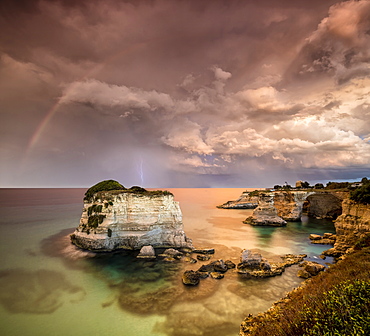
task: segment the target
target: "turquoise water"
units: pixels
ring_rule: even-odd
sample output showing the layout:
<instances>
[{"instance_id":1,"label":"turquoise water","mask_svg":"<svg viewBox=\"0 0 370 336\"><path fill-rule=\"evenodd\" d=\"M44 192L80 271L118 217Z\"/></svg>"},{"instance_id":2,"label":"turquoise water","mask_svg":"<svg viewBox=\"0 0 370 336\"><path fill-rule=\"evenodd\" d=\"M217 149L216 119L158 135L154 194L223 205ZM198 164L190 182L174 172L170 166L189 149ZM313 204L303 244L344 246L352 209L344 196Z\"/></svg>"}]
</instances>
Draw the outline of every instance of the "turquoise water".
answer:
<instances>
[{"instance_id":1,"label":"turquoise water","mask_svg":"<svg viewBox=\"0 0 370 336\"><path fill-rule=\"evenodd\" d=\"M259 280L242 280L235 273L228 271L223 280L204 279L197 288L184 287L180 278L185 269L198 269L203 262L191 265L180 263L149 262L135 259L137 252L121 252L101 254L85 253L71 245L68 236L78 224L81 213L84 189L0 189L0 330L2 335L126 335L167 335L171 336L192 335L237 335L241 321L247 314L261 312L269 308L272 303L300 284L301 280L296 276L297 266L289 267L282 276ZM181 206L185 230L196 247L216 247L215 259L222 258L237 262L243 248L254 249L268 259L276 259L278 254L293 253L307 253L310 259L322 262L317 256L329 246L311 245L308 239L309 233L335 232L331 221L303 218L303 222L288 223L287 227L277 228L254 227L241 223L253 210L233 210L217 209L216 205L238 197L244 189L171 189Z\"/></svg>"}]
</instances>

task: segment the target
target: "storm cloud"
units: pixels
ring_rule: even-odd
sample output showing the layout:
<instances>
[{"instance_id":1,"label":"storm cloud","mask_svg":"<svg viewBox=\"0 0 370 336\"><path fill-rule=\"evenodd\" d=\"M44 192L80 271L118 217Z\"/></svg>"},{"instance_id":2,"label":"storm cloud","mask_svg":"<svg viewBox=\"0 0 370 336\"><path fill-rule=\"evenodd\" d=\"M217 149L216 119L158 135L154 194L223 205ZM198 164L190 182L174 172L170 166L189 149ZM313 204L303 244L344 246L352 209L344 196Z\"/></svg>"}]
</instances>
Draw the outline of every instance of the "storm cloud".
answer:
<instances>
[{"instance_id":1,"label":"storm cloud","mask_svg":"<svg viewBox=\"0 0 370 336\"><path fill-rule=\"evenodd\" d=\"M150 187L213 186L268 186L298 179L317 181L333 179L357 179L367 175L370 167L370 67L370 3L366 1L231 1L125 1L112 0L108 1L41 1L5 2L1 5L0 30L0 63L1 145L0 186L87 186L99 180L113 178L127 185L141 184Z\"/></svg>"}]
</instances>

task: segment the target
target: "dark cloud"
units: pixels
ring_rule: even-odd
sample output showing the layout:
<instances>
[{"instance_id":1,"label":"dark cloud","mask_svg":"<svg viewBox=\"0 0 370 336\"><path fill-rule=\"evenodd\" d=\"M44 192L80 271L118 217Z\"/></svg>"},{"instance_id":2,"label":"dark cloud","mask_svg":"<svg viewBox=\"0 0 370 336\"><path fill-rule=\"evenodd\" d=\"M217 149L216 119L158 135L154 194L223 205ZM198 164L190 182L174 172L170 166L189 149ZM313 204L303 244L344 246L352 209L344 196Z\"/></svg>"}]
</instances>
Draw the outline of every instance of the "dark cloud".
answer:
<instances>
[{"instance_id":1,"label":"dark cloud","mask_svg":"<svg viewBox=\"0 0 370 336\"><path fill-rule=\"evenodd\" d=\"M0 180L1 185L81 186L91 184L100 179L115 178L126 184L144 184L148 186L237 186L267 179L270 184L279 182L294 171L299 180L299 172L321 169L333 177L347 166L352 177L370 165L369 100L369 1L363 1L220 1L165 0L141 1L41 1L2 1L0 9L0 100L2 114Z\"/></svg>"},{"instance_id":2,"label":"dark cloud","mask_svg":"<svg viewBox=\"0 0 370 336\"><path fill-rule=\"evenodd\" d=\"M339 84L343 84L357 77L365 77L369 75L368 64L370 60L370 2L366 1L346 1L335 5L331 7L327 17L322 20L317 29L309 37L306 44L302 49L289 71L291 76L306 77L315 77L324 74L336 78Z\"/></svg>"}]
</instances>

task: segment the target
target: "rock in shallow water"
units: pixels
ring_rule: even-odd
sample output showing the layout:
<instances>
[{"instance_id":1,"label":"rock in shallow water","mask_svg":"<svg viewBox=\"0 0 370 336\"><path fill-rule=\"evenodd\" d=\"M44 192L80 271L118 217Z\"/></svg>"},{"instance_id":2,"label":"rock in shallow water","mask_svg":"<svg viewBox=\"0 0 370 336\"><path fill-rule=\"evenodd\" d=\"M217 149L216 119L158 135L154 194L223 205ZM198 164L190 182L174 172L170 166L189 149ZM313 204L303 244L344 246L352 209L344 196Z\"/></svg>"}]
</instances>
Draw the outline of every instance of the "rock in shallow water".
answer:
<instances>
[{"instance_id":1,"label":"rock in shallow water","mask_svg":"<svg viewBox=\"0 0 370 336\"><path fill-rule=\"evenodd\" d=\"M189 256L185 256L183 260L186 262L191 263L189 264L197 263L197 260Z\"/></svg>"},{"instance_id":2,"label":"rock in shallow water","mask_svg":"<svg viewBox=\"0 0 370 336\"><path fill-rule=\"evenodd\" d=\"M308 275L305 273L308 273L309 277L317 275L319 273L325 269L325 266L320 264L316 262L310 261L305 261L298 266L302 267L305 272L301 272L301 274L306 275ZM300 276L299 274L298 276Z\"/></svg>"},{"instance_id":3,"label":"rock in shallow water","mask_svg":"<svg viewBox=\"0 0 370 336\"><path fill-rule=\"evenodd\" d=\"M195 249L192 251L193 253L206 254L213 254L215 253L215 249L213 248L206 248L204 249Z\"/></svg>"},{"instance_id":4,"label":"rock in shallow water","mask_svg":"<svg viewBox=\"0 0 370 336\"><path fill-rule=\"evenodd\" d=\"M189 271L185 271L182 277L183 284L187 285L191 285L193 286L198 285L201 277L201 275L198 271L188 270Z\"/></svg>"},{"instance_id":5,"label":"rock in shallow water","mask_svg":"<svg viewBox=\"0 0 370 336\"><path fill-rule=\"evenodd\" d=\"M143 246L140 251L140 252L137 257L138 258L144 258L152 259L156 258L155 251L153 247L153 246L148 245L150 246Z\"/></svg>"},{"instance_id":6,"label":"rock in shallow water","mask_svg":"<svg viewBox=\"0 0 370 336\"><path fill-rule=\"evenodd\" d=\"M226 265L228 269L232 269L236 267L236 264L230 260L226 260L225 262L225 266Z\"/></svg>"},{"instance_id":7,"label":"rock in shallow water","mask_svg":"<svg viewBox=\"0 0 370 336\"><path fill-rule=\"evenodd\" d=\"M196 256L199 261L206 261L210 260L211 256L207 254L203 254L205 255L198 255Z\"/></svg>"},{"instance_id":8,"label":"rock in shallow water","mask_svg":"<svg viewBox=\"0 0 370 336\"><path fill-rule=\"evenodd\" d=\"M250 224L256 226L284 226L288 223L287 222L277 215L277 209L271 204L266 203L264 204L260 204L253 212L252 216L245 218L247 219L243 222L246 224Z\"/></svg>"},{"instance_id":9,"label":"rock in shallow water","mask_svg":"<svg viewBox=\"0 0 370 336\"><path fill-rule=\"evenodd\" d=\"M213 279L220 279L224 278L224 274L217 272L211 272L210 275Z\"/></svg>"},{"instance_id":10,"label":"rock in shallow water","mask_svg":"<svg viewBox=\"0 0 370 336\"><path fill-rule=\"evenodd\" d=\"M192 242L185 234L182 221L182 214L178 202L174 201L174 197L170 192L154 191L140 192L125 190L113 190L109 191L101 191L84 200L84 207L79 226L71 236L71 241L77 246L85 249L97 251L108 251L118 249L139 249L144 246L149 245L158 247L192 248Z\"/></svg>"},{"instance_id":11,"label":"rock in shallow water","mask_svg":"<svg viewBox=\"0 0 370 336\"><path fill-rule=\"evenodd\" d=\"M225 273L228 269L227 265L225 263L222 259L220 259L212 263L215 271L218 272L220 272Z\"/></svg>"},{"instance_id":12,"label":"rock in shallow water","mask_svg":"<svg viewBox=\"0 0 370 336\"><path fill-rule=\"evenodd\" d=\"M259 278L270 277L282 274L284 272L285 268L298 263L302 261L306 256L305 254L299 255L288 254L282 257L282 262L274 263L269 262L258 253L255 253L249 250L243 250L240 260L242 261L237 265L237 271L242 277L249 278Z\"/></svg>"}]
</instances>

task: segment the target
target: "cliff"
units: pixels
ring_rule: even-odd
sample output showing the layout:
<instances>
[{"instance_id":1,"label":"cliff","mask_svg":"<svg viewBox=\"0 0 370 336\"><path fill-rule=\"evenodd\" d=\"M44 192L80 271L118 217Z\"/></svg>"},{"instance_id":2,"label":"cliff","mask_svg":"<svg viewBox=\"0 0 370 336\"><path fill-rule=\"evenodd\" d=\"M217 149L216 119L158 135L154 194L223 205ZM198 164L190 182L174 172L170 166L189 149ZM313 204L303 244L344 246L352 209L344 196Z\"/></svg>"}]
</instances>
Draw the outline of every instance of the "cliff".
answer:
<instances>
[{"instance_id":1,"label":"cliff","mask_svg":"<svg viewBox=\"0 0 370 336\"><path fill-rule=\"evenodd\" d=\"M170 192L154 191L147 191L140 187L133 190L118 190L100 191L85 197L83 210L79 225L71 236L72 243L84 249L95 250L134 249L138 249L149 244L155 247L192 247L191 240L187 238L183 227L181 210L178 202L174 201L174 196Z\"/></svg>"},{"instance_id":2,"label":"cliff","mask_svg":"<svg viewBox=\"0 0 370 336\"><path fill-rule=\"evenodd\" d=\"M335 219L342 213L342 201L344 197L348 197L348 193L339 192L309 191L277 191L272 193L274 207L277 209L277 215L287 221L299 221L303 213L307 213L308 216L320 219L324 218Z\"/></svg>"},{"instance_id":3,"label":"cliff","mask_svg":"<svg viewBox=\"0 0 370 336\"><path fill-rule=\"evenodd\" d=\"M293 191L287 190L283 191L274 191L270 192L260 191L255 191L251 193L245 192L235 201L229 201L217 207L219 208L232 209L255 208L253 215L247 218L244 223L255 225L270 225L277 226L286 225L285 221L300 221L303 213L307 213L309 217L335 219L342 213L342 202L343 198L348 197L348 193L331 191L303 191L297 190Z\"/></svg>"},{"instance_id":4,"label":"cliff","mask_svg":"<svg viewBox=\"0 0 370 336\"><path fill-rule=\"evenodd\" d=\"M257 195L252 192L245 191L242 194L237 200L233 201L228 201L225 203L221 205L217 206L217 208L230 209L253 209L257 207L258 206L258 202L259 198L257 193Z\"/></svg>"},{"instance_id":5,"label":"cliff","mask_svg":"<svg viewBox=\"0 0 370 336\"><path fill-rule=\"evenodd\" d=\"M277 215L287 221L300 221L302 215L304 204L310 195L314 194L314 192L298 191L278 191L272 193L274 207L277 209Z\"/></svg>"},{"instance_id":6,"label":"cliff","mask_svg":"<svg viewBox=\"0 0 370 336\"><path fill-rule=\"evenodd\" d=\"M368 233L370 233L370 204L365 204L357 203L347 198L343 200L342 205L343 212L336 220L334 223L336 230L336 241L333 248L326 251L324 254L338 256L351 251L358 240L363 237Z\"/></svg>"}]
</instances>

